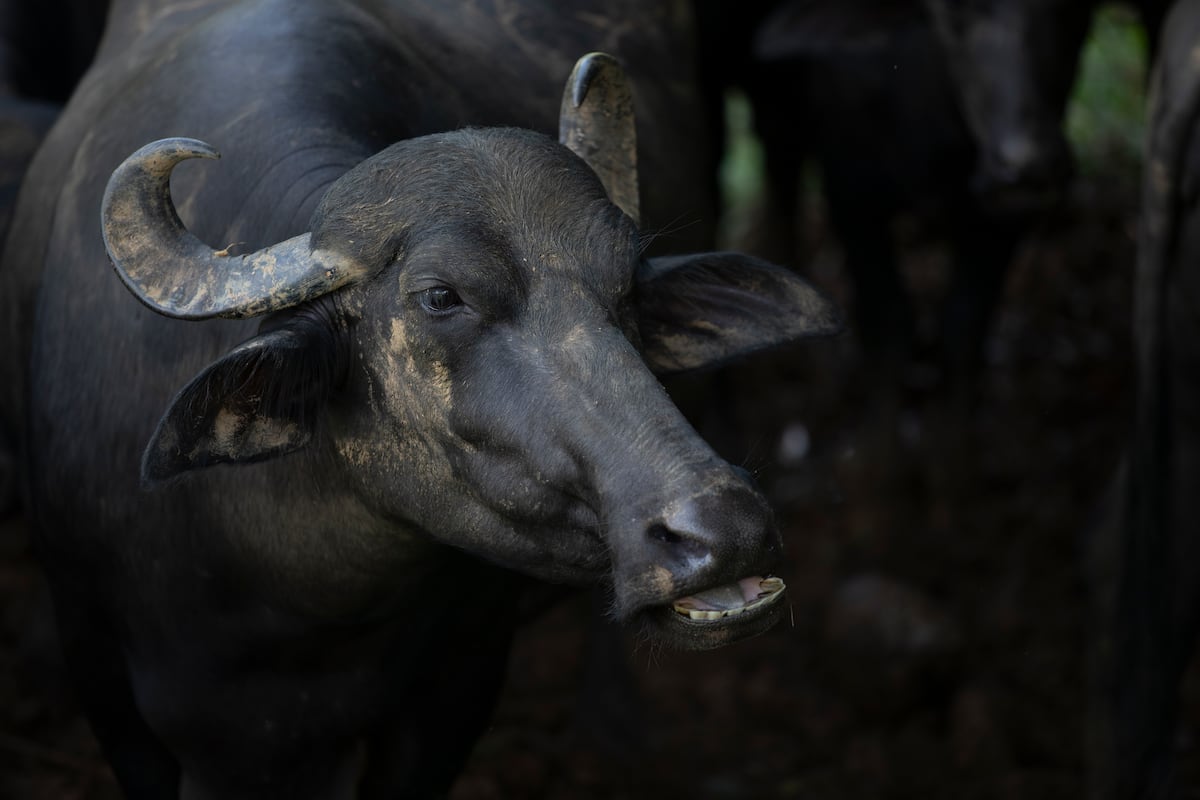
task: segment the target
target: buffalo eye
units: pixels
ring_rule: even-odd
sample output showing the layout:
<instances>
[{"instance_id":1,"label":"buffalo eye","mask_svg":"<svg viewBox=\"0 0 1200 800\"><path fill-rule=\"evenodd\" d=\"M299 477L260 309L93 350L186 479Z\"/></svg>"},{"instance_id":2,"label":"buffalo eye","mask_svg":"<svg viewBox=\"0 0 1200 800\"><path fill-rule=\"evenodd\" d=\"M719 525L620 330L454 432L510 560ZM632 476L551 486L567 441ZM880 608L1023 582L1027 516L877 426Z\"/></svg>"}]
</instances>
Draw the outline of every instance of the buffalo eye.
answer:
<instances>
[{"instance_id":1,"label":"buffalo eye","mask_svg":"<svg viewBox=\"0 0 1200 800\"><path fill-rule=\"evenodd\" d=\"M425 289L420 293L419 300L422 307L432 315L445 315L462 305L462 300L454 289L443 286L436 286Z\"/></svg>"}]
</instances>

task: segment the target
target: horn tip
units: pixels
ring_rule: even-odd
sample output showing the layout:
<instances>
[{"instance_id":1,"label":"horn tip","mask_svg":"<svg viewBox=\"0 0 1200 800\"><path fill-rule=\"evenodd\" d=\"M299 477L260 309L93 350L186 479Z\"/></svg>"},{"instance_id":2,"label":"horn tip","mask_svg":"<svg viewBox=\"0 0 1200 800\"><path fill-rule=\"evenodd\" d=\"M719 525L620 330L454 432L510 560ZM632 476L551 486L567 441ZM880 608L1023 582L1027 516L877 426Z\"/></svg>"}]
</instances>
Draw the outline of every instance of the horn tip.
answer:
<instances>
[{"instance_id":1,"label":"horn tip","mask_svg":"<svg viewBox=\"0 0 1200 800\"><path fill-rule=\"evenodd\" d=\"M220 159L220 152L211 145L201 140L184 137L172 137L157 140L146 144L131 156L127 161L156 161L163 160L167 163L174 164L190 158L201 158Z\"/></svg>"},{"instance_id":2,"label":"horn tip","mask_svg":"<svg viewBox=\"0 0 1200 800\"><path fill-rule=\"evenodd\" d=\"M606 72L619 74L622 69L619 62L610 54L598 51L594 51L586 54L578 59L572 72L570 80L572 104L577 108L581 106L585 100L592 84L602 73Z\"/></svg>"}]
</instances>

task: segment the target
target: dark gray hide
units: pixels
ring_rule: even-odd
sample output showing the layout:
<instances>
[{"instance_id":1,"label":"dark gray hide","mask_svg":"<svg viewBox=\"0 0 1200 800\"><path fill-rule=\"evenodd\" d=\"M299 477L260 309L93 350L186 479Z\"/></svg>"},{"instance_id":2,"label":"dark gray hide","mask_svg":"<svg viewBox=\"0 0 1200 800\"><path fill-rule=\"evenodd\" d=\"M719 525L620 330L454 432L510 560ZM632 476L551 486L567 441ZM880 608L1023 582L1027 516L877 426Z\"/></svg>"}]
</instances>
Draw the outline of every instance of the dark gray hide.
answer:
<instances>
[{"instance_id":1,"label":"dark gray hide","mask_svg":"<svg viewBox=\"0 0 1200 800\"><path fill-rule=\"evenodd\" d=\"M779 586L763 579L780 550L765 500L702 442L669 401L650 369L690 368L833 327L828 306L790 273L733 253L647 262L639 233L585 162L542 132L458 126L520 123L551 134L573 55L611 44L665 55L679 4L472 4L264 1L165 6L118 2L99 58L34 164L37 191L23 196L9 255L41 269L28 387L31 482L39 549L54 592L62 636L88 714L126 792L135 798L421 796L443 792L484 724L500 684L519 588L528 577L608 587L614 617L646 625L656 642L705 648L765 629L782 604L722 615ZM264 319L187 321L162 317L131 295L107 266L98 215L107 177L144 143L185 132L221 147L222 160L178 164L169 193L160 179L201 143L175 140L143 154L152 191L132 217L108 212L110 245L123 224L153 231L177 207L190 256L156 259L161 271L187 276L196 256L267 265L264 252L349 266L346 282L288 297ZM690 152L652 120L641 150L643 220L691 214L687 205L666 206L662 176L685 173ZM162 310L199 307L168 289L143 296ZM635 92L657 96L654 71L635 71ZM125 279L156 272L119 254ZM687 115L663 114L666 131L686 130Z\"/></svg>"},{"instance_id":2,"label":"dark gray hide","mask_svg":"<svg viewBox=\"0 0 1200 800\"><path fill-rule=\"evenodd\" d=\"M1173 777L1174 730L1179 706L1180 679L1191 660L1200 620L1200 543L1196 486L1200 484L1200 241L1200 67L1195 44L1200 40L1200 1L1178 2L1166 20L1152 79L1150 120L1134 303L1134 335L1137 372L1134 425L1127 460L1116 482L1115 552L1096 560L1116 566L1115 596L1106 597L1104 582L1096 582L1101 628L1092 645L1103 697L1091 757L1092 796L1106 800L1185 796Z\"/></svg>"},{"instance_id":3,"label":"dark gray hide","mask_svg":"<svg viewBox=\"0 0 1200 800\"><path fill-rule=\"evenodd\" d=\"M21 0L0 0L0 245L5 240L24 173L34 153L93 56L101 34L107 4L101 0L54 0L32 3ZM22 421L15 415L15 402L0 397L0 518L17 507L17 448ZM16 347L26 336L16 328L16 316L6 316L0 323L0 396L19 381ZM0 284L0 293L16 294L20 291L16 286Z\"/></svg>"}]
</instances>

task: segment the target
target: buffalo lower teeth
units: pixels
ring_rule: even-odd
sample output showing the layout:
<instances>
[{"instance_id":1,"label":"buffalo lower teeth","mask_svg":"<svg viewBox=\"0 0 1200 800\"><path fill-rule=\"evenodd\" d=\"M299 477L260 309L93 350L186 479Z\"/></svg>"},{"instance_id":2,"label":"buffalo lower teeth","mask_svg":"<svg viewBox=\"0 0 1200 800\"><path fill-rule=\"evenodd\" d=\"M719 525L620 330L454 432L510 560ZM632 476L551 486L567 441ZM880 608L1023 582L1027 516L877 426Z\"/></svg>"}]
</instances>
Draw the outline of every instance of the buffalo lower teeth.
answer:
<instances>
[{"instance_id":1,"label":"buffalo lower teeth","mask_svg":"<svg viewBox=\"0 0 1200 800\"><path fill-rule=\"evenodd\" d=\"M673 604L673 611L692 620L703 621L712 621L735 616L768 604L781 597L785 582L777 578L769 578L764 580L762 584L764 589L770 589L763 593L755 600L746 605L724 610L700 609L693 609L677 604Z\"/></svg>"},{"instance_id":2,"label":"buffalo lower teeth","mask_svg":"<svg viewBox=\"0 0 1200 800\"><path fill-rule=\"evenodd\" d=\"M770 594L782 590L785 586L784 581L777 577L769 577L763 579L760 583L760 588L764 594Z\"/></svg>"}]
</instances>

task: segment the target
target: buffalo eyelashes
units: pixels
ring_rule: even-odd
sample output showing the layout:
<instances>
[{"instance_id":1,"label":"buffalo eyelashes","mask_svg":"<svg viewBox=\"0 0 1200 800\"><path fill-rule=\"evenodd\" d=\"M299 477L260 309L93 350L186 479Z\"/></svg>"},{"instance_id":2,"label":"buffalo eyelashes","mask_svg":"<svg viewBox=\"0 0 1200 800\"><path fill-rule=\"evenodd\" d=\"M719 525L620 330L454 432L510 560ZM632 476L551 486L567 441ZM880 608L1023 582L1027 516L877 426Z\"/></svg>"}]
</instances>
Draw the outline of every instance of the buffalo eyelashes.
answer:
<instances>
[{"instance_id":1,"label":"buffalo eyelashes","mask_svg":"<svg viewBox=\"0 0 1200 800\"><path fill-rule=\"evenodd\" d=\"M436 286L422 290L419 295L419 301L423 309L433 315L447 315L463 304L462 299L454 289L444 286Z\"/></svg>"}]
</instances>

